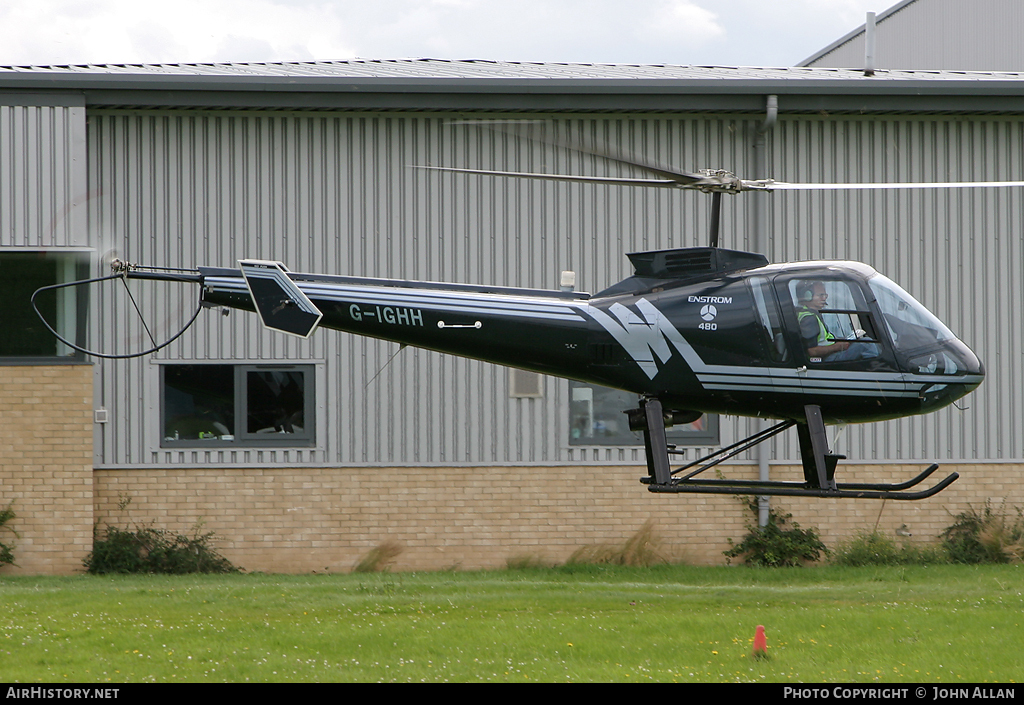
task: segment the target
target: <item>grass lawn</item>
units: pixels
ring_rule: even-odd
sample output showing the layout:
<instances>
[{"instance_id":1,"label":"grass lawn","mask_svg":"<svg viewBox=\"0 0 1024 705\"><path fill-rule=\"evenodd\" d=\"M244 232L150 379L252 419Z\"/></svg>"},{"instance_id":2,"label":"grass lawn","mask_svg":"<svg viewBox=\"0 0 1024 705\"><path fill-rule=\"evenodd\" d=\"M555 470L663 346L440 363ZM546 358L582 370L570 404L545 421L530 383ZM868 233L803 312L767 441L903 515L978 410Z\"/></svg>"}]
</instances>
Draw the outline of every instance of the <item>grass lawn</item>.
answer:
<instances>
[{"instance_id":1,"label":"grass lawn","mask_svg":"<svg viewBox=\"0 0 1024 705\"><path fill-rule=\"evenodd\" d=\"M78 577L70 578L0 577L0 680L7 682L472 681L911 682L1012 682L1024 673L1024 566L775 569L674 567L636 568L581 566L507 571L401 574ZM767 627L769 660L750 658L755 627Z\"/></svg>"}]
</instances>

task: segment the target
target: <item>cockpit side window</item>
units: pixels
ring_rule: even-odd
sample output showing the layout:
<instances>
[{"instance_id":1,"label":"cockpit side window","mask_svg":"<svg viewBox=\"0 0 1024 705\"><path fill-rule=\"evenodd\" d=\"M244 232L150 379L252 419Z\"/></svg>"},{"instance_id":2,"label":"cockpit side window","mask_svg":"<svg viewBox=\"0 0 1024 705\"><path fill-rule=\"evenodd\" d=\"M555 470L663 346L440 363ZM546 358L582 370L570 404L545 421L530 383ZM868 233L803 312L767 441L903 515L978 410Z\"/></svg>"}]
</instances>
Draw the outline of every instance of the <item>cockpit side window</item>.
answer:
<instances>
[{"instance_id":1,"label":"cockpit side window","mask_svg":"<svg viewBox=\"0 0 1024 705\"><path fill-rule=\"evenodd\" d=\"M859 288L844 280L824 278L789 279L785 285L785 292L792 304L801 343L810 365L845 363L856 367L856 362L872 360L881 356L881 349L868 304Z\"/></svg>"},{"instance_id":2,"label":"cockpit side window","mask_svg":"<svg viewBox=\"0 0 1024 705\"><path fill-rule=\"evenodd\" d=\"M760 327L765 340L770 359L777 363L784 363L790 361L790 354L786 344L781 314L771 289L769 281L763 277L752 277L750 282Z\"/></svg>"}]
</instances>

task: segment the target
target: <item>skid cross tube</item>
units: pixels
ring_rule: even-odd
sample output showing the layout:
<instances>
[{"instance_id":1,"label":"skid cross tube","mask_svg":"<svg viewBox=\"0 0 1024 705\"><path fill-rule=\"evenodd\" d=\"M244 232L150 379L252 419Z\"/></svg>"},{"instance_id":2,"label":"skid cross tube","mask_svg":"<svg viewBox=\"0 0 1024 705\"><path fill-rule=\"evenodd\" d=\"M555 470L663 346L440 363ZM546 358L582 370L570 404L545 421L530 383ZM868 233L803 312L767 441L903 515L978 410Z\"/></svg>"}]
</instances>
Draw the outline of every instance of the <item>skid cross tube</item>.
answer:
<instances>
[{"instance_id":1,"label":"skid cross tube","mask_svg":"<svg viewBox=\"0 0 1024 705\"><path fill-rule=\"evenodd\" d=\"M679 481L686 481L710 468L743 452L795 425L795 421L784 421L734 444L716 451L670 472L674 475L687 470L702 463L706 463L695 471L679 479ZM668 454L680 454L684 451L668 449Z\"/></svg>"},{"instance_id":2,"label":"skid cross tube","mask_svg":"<svg viewBox=\"0 0 1024 705\"><path fill-rule=\"evenodd\" d=\"M824 498L918 500L933 496L958 479L958 473L953 473L932 487L912 492L905 491L919 484L934 473L938 466L934 463L912 479L899 483L837 483L834 478L836 465L843 456L832 453L829 448L820 406L806 405L803 424L793 419L784 421L676 469L670 467L669 456L683 454L665 441L665 417L660 401L654 398L641 399L641 411L649 476L640 479L652 493L690 493L777 496L803 496ZM797 425L804 471L804 482L711 479L695 478L701 473L781 433Z\"/></svg>"}]
</instances>

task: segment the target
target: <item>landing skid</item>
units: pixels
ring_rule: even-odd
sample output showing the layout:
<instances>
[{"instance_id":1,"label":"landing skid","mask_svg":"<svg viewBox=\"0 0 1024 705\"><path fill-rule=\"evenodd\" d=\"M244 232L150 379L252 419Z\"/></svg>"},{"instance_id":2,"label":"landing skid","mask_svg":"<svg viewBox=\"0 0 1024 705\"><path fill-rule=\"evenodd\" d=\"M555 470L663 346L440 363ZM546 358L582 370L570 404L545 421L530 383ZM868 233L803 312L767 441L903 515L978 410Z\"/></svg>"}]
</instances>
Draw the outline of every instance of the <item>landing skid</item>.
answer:
<instances>
[{"instance_id":1,"label":"landing skid","mask_svg":"<svg viewBox=\"0 0 1024 705\"><path fill-rule=\"evenodd\" d=\"M959 473L953 473L931 488L911 492L905 491L923 482L939 468L934 463L911 480L901 483L837 483L834 479L836 465L843 457L829 452L820 408L812 405L805 406L805 422L785 421L674 470L671 468L669 456L683 454L666 442L663 408L658 399L641 399L639 409L630 414L633 430L643 430L649 476L641 479L651 492L817 497L821 498L919 500L934 496L958 479ZM795 425L798 429L805 480L800 482L709 479L695 478L699 474L781 433Z\"/></svg>"}]
</instances>

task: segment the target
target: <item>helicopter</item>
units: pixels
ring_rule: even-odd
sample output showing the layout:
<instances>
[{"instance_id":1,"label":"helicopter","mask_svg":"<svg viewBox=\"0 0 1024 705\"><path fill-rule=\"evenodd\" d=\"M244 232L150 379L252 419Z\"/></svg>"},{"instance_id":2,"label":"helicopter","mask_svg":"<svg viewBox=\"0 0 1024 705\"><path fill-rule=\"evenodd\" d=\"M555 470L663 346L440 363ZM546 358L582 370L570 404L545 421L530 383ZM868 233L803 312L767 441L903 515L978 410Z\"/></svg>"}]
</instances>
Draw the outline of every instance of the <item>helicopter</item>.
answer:
<instances>
[{"instance_id":1,"label":"helicopter","mask_svg":"<svg viewBox=\"0 0 1024 705\"><path fill-rule=\"evenodd\" d=\"M981 360L936 317L899 286L866 264L843 260L772 264L761 254L720 247L721 197L750 191L1018 187L1022 182L839 184L794 184L767 179L745 180L723 170L681 171L608 149L557 142L531 134L526 137L580 150L646 173L644 177L603 177L423 166L417 168L494 177L541 179L697 190L713 196L709 246L627 253L634 274L595 294L576 292L571 285L547 290L292 272L281 261L241 259L237 268L201 267L183 272L114 261L112 276L44 288L57 288L114 278L190 282L200 286L200 307L221 307L256 312L265 328L305 338L321 327L632 392L639 397L638 407L627 412L630 429L643 434L648 475L641 479L651 492L771 495L915 500L933 496L959 478L956 472L925 490L912 490L938 469L935 463L905 483L839 483L834 476L842 458L829 449L825 424L866 423L929 413L953 403L980 386L986 374ZM804 482L703 479L699 474L795 426L798 432ZM666 427L693 422L706 412L775 419L779 423L679 468L672 468L671 457L683 453L667 442Z\"/></svg>"}]
</instances>

